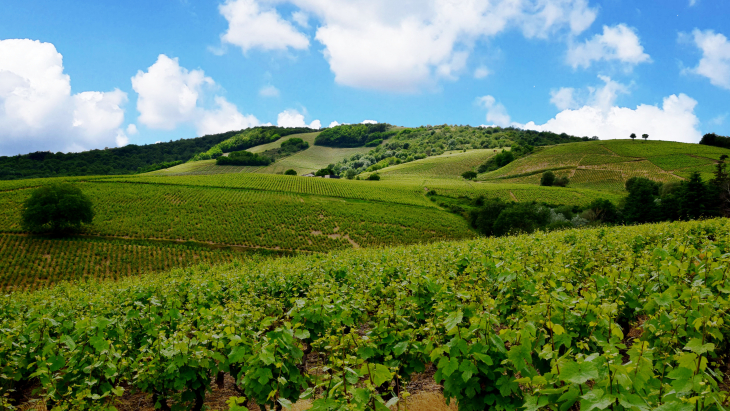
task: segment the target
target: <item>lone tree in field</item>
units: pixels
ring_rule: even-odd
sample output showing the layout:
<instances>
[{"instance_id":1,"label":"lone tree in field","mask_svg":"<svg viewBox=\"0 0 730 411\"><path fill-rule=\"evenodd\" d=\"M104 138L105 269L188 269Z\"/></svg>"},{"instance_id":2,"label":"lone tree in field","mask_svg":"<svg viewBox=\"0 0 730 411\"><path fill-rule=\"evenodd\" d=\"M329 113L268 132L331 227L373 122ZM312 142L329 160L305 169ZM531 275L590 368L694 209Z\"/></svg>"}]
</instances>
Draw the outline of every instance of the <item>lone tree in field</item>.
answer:
<instances>
[{"instance_id":1,"label":"lone tree in field","mask_svg":"<svg viewBox=\"0 0 730 411\"><path fill-rule=\"evenodd\" d=\"M67 183L62 183L41 187L35 190L28 199L24 202L22 212L22 227L25 231L35 233L50 232L54 234L70 233L80 230L83 224L88 224L92 222L94 215L91 200L81 192L79 188Z\"/></svg>"},{"instance_id":2,"label":"lone tree in field","mask_svg":"<svg viewBox=\"0 0 730 411\"><path fill-rule=\"evenodd\" d=\"M632 133L630 136L631 139L633 140L637 139L635 138L637 137L635 133Z\"/></svg>"},{"instance_id":3,"label":"lone tree in field","mask_svg":"<svg viewBox=\"0 0 730 411\"><path fill-rule=\"evenodd\" d=\"M647 134L643 134L642 137L646 142L649 137L649 135Z\"/></svg>"},{"instance_id":4,"label":"lone tree in field","mask_svg":"<svg viewBox=\"0 0 730 411\"><path fill-rule=\"evenodd\" d=\"M540 186L553 186L554 183L556 178L553 172L551 171L545 171L542 175L540 184L542 185Z\"/></svg>"}]
</instances>

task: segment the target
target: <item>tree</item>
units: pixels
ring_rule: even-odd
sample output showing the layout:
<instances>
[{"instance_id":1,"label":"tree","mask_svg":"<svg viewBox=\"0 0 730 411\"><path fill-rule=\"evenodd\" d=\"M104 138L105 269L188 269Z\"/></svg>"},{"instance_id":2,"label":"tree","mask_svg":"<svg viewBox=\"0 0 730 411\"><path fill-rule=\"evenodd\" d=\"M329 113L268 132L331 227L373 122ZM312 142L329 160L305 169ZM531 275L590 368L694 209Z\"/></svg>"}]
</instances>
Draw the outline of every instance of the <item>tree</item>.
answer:
<instances>
[{"instance_id":1,"label":"tree","mask_svg":"<svg viewBox=\"0 0 730 411\"><path fill-rule=\"evenodd\" d=\"M633 140L635 140L637 136L636 135L635 133L631 133L630 138Z\"/></svg>"},{"instance_id":2,"label":"tree","mask_svg":"<svg viewBox=\"0 0 730 411\"><path fill-rule=\"evenodd\" d=\"M292 169L287 170L284 174L287 175L291 175L296 176L297 174L296 170Z\"/></svg>"},{"instance_id":3,"label":"tree","mask_svg":"<svg viewBox=\"0 0 730 411\"><path fill-rule=\"evenodd\" d=\"M373 173L366 179L373 181L379 181L381 177L380 176L378 173Z\"/></svg>"},{"instance_id":4,"label":"tree","mask_svg":"<svg viewBox=\"0 0 730 411\"><path fill-rule=\"evenodd\" d=\"M462 177L467 180L472 180L476 178L477 177L477 173L473 171L467 171L462 174Z\"/></svg>"},{"instance_id":5,"label":"tree","mask_svg":"<svg viewBox=\"0 0 730 411\"><path fill-rule=\"evenodd\" d=\"M642 134L642 138L646 141L649 137L649 135L647 134Z\"/></svg>"},{"instance_id":6,"label":"tree","mask_svg":"<svg viewBox=\"0 0 730 411\"><path fill-rule=\"evenodd\" d=\"M555 176L553 172L551 171L545 171L542 175L540 184L542 185L540 186L551 186L554 184L555 180Z\"/></svg>"},{"instance_id":7,"label":"tree","mask_svg":"<svg viewBox=\"0 0 730 411\"><path fill-rule=\"evenodd\" d=\"M623 213L627 222L634 223L642 223L655 221L658 216L658 206L656 201L661 184L642 177L633 177L626 181L626 188L629 194L624 200Z\"/></svg>"},{"instance_id":8,"label":"tree","mask_svg":"<svg viewBox=\"0 0 730 411\"><path fill-rule=\"evenodd\" d=\"M22 212L22 226L23 230L34 233L49 232L56 234L68 233L80 230L83 224L91 224L94 214L92 203L90 199L82 193L80 189L68 183L62 183L41 187L35 190L28 199L24 202Z\"/></svg>"}]
</instances>

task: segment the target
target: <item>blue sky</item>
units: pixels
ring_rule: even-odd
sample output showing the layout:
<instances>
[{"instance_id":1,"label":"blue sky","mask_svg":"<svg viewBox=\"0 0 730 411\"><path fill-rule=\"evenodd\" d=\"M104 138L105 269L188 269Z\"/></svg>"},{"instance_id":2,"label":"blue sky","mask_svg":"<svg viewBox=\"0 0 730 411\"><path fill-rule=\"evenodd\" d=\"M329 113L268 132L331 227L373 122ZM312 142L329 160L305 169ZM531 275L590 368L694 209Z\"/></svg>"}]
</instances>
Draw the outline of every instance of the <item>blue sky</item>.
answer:
<instances>
[{"instance_id":1,"label":"blue sky","mask_svg":"<svg viewBox=\"0 0 730 411\"><path fill-rule=\"evenodd\" d=\"M707 131L730 136L730 16L730 2L723 0L604 1L574 0L403 0L396 3L389 0L248 0L206 1L188 0L107 2L26 0L6 2L0 15L0 156L40 150L73 151L127 144L148 144L263 124L329 126L334 123L353 123L372 120L407 126L434 124L507 125L606 138L625 138L631 131L658 139L695 142Z\"/></svg>"}]
</instances>

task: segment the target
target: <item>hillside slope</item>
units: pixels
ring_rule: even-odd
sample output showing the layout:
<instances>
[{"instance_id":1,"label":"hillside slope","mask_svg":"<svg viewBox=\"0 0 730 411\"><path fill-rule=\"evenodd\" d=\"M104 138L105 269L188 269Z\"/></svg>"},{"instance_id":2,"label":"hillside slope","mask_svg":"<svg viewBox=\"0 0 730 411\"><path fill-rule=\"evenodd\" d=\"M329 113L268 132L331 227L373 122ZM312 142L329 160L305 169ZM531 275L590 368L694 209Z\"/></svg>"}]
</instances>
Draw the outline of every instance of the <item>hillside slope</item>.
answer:
<instances>
[{"instance_id":1,"label":"hillside slope","mask_svg":"<svg viewBox=\"0 0 730 411\"><path fill-rule=\"evenodd\" d=\"M498 170L482 174L477 178L482 181L491 182L526 184L539 184L542 171L551 170L558 176L568 176L571 180L570 187L597 189L613 191L624 191L624 184L627 179L635 176L648 178L660 182L682 181L695 171L700 172L704 180L710 179L717 161L722 154L730 155L730 150L722 148L693 144L658 141L608 140L565 144L546 148L536 153L517 160Z\"/></svg>"},{"instance_id":2,"label":"hillside slope","mask_svg":"<svg viewBox=\"0 0 730 411\"><path fill-rule=\"evenodd\" d=\"M4 372L0 374L0 395L12 387L28 387L26 401L48 395L57 407L80 409L96 404L106 392L109 406L161 402L191 409L193 401L225 394L213 383L219 375L238 387L225 395L239 397L238 389L251 393L251 399L274 410L277 403L314 402L315 409L346 409L349 404L404 397L401 386L413 395L427 379L463 410L480 410L488 403L507 409L537 409L534 386L517 383L525 378L540 382L540 405L556 409L576 407L582 390L581 410L595 404L597 396L606 409L617 403L616 409L695 410L694 400L706 411L719 411L727 403L730 372L726 366L730 334L729 280L726 273L730 226L727 219L583 230L355 251L263 261L247 260L219 267L203 266L120 281L70 284L39 292L0 296L0 353ZM46 361L31 361L41 346L53 351ZM329 396L314 388L331 385ZM614 394L603 394L606 386L615 386ZM377 387L397 387L381 394ZM571 347L556 355L557 350L569 343ZM347 374L347 387L338 376Z\"/></svg>"}]
</instances>

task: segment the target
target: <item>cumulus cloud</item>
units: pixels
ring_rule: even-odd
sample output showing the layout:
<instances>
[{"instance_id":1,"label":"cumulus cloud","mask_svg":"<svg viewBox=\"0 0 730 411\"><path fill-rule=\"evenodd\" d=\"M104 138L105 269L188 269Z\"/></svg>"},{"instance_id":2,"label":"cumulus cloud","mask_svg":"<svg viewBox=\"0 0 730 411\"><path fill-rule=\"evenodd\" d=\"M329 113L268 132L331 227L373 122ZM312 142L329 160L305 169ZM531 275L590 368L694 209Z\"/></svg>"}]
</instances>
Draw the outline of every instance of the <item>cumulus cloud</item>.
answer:
<instances>
[{"instance_id":1,"label":"cumulus cloud","mask_svg":"<svg viewBox=\"0 0 730 411\"><path fill-rule=\"evenodd\" d=\"M329 125L328 128L336 127L336 126L340 125L340 123L336 121L332 121Z\"/></svg>"},{"instance_id":2,"label":"cumulus cloud","mask_svg":"<svg viewBox=\"0 0 730 411\"><path fill-rule=\"evenodd\" d=\"M295 127L307 127L315 129L321 129L321 123L319 120L315 120L308 125L305 122L303 114L299 113L299 111L295 109L290 109L282 112L278 114L277 121L277 126L282 127L286 127L290 128Z\"/></svg>"},{"instance_id":3,"label":"cumulus cloud","mask_svg":"<svg viewBox=\"0 0 730 411\"><path fill-rule=\"evenodd\" d=\"M245 52L254 48L259 48L265 50L285 50L290 47L296 49L308 49L309 41L306 36L301 33L289 22L283 19L273 7L262 7L262 2L254 0L229 0L219 6L220 13L225 17L229 24L228 31L221 36L221 40L225 43L229 43L239 47Z\"/></svg>"},{"instance_id":4,"label":"cumulus cloud","mask_svg":"<svg viewBox=\"0 0 730 411\"><path fill-rule=\"evenodd\" d=\"M563 88L551 91L551 97L550 102L556 106L559 110L574 109L586 105L598 107L604 110L607 110L614 105L619 95L629 93L629 86L617 82L606 76L598 76L599 79L603 81L603 85L596 87L588 87L584 90L577 90L573 88Z\"/></svg>"},{"instance_id":5,"label":"cumulus cloud","mask_svg":"<svg viewBox=\"0 0 730 411\"><path fill-rule=\"evenodd\" d=\"M567 62L574 68L580 67L587 68L594 62L599 61L616 61L623 64L627 67L632 67L638 64L651 62L650 56L645 53L638 37L634 30L622 24L613 27L603 26L603 34L597 34L592 38L583 43L572 46L568 51L567 58Z\"/></svg>"},{"instance_id":6,"label":"cumulus cloud","mask_svg":"<svg viewBox=\"0 0 730 411\"><path fill-rule=\"evenodd\" d=\"M126 129L126 134L130 135L134 135L138 134L138 130L136 125L134 124L129 124L127 128Z\"/></svg>"},{"instance_id":7,"label":"cumulus cloud","mask_svg":"<svg viewBox=\"0 0 730 411\"><path fill-rule=\"evenodd\" d=\"M309 17L307 13L301 11L297 11L292 13L292 19L295 23L304 28L309 28L309 22L308 24Z\"/></svg>"},{"instance_id":8,"label":"cumulus cloud","mask_svg":"<svg viewBox=\"0 0 730 411\"><path fill-rule=\"evenodd\" d=\"M544 38L558 30L576 35L590 26L596 17L597 11L589 6L586 0L477 0L456 2L451 0L352 0L345 2L334 0L228 0L221 8L221 12L229 23L229 29L223 37L223 41L238 45L244 52L254 47L269 49L306 49L309 43L306 36L278 14L271 4L292 5L321 23L316 30L315 39L324 46L323 52L337 83L353 87L400 92L415 92L424 87L431 87L440 79L455 79L463 72L474 44L478 40L492 37L510 28L521 30L524 36ZM294 15L293 19L301 24L301 18Z\"/></svg>"},{"instance_id":9,"label":"cumulus cloud","mask_svg":"<svg viewBox=\"0 0 730 411\"><path fill-rule=\"evenodd\" d=\"M124 119L123 105L127 102L127 94L119 90L108 92L89 91L71 95L70 77L64 73L63 58L53 44L26 39L0 40L0 154L11 155L36 151L79 151L125 143L125 139L117 138Z\"/></svg>"},{"instance_id":10,"label":"cumulus cloud","mask_svg":"<svg viewBox=\"0 0 730 411\"><path fill-rule=\"evenodd\" d=\"M278 97L280 94L279 90L274 86L272 85L262 87L259 91L259 95L263 97Z\"/></svg>"},{"instance_id":11,"label":"cumulus cloud","mask_svg":"<svg viewBox=\"0 0 730 411\"><path fill-rule=\"evenodd\" d=\"M607 104L614 104L617 93L625 92L625 87L606 78L606 84L593 92L588 104L576 109L565 109L544 124L539 125L532 122L525 124L512 124L518 127L539 131L549 131L557 133L565 133L578 136L597 136L602 139L618 139L627 138L632 133L641 134L648 133L652 139L697 143L702 135L698 129L699 121L694 112L697 101L684 94L674 95L664 98L662 107L643 104L634 109Z\"/></svg>"},{"instance_id":12,"label":"cumulus cloud","mask_svg":"<svg viewBox=\"0 0 730 411\"><path fill-rule=\"evenodd\" d=\"M560 88L560 89L551 91L551 97L550 102L556 106L560 110L575 108L577 104L574 97L575 89L571 88Z\"/></svg>"},{"instance_id":13,"label":"cumulus cloud","mask_svg":"<svg viewBox=\"0 0 730 411\"><path fill-rule=\"evenodd\" d=\"M202 105L205 95L214 88L215 82L201 70L189 70L180 66L177 58L170 58L163 53L146 72L140 71L132 78L133 89L138 93L137 108L140 114L137 121L153 129L171 130L182 124L193 124L199 134L210 134L246 128L259 125L259 121L252 115L242 115L235 106L223 97L215 96L213 107L207 108Z\"/></svg>"},{"instance_id":14,"label":"cumulus cloud","mask_svg":"<svg viewBox=\"0 0 730 411\"><path fill-rule=\"evenodd\" d=\"M505 106L497 102L493 96L487 95L477 99L477 104L486 109L487 110L486 121L498 126L505 127L511 125L511 119L507 112Z\"/></svg>"},{"instance_id":15,"label":"cumulus cloud","mask_svg":"<svg viewBox=\"0 0 730 411\"><path fill-rule=\"evenodd\" d=\"M360 123L362 124L377 124L379 123L375 120L365 120Z\"/></svg>"},{"instance_id":16,"label":"cumulus cloud","mask_svg":"<svg viewBox=\"0 0 730 411\"><path fill-rule=\"evenodd\" d=\"M719 87L730 90L730 42L723 34L717 33L711 30L702 31L695 29L692 34L695 45L702 51L702 57L697 67L688 70L689 72L703 76L709 79L712 84Z\"/></svg>"}]
</instances>

